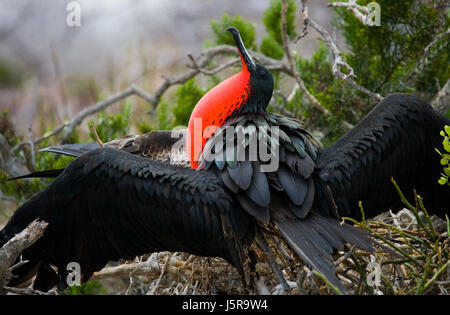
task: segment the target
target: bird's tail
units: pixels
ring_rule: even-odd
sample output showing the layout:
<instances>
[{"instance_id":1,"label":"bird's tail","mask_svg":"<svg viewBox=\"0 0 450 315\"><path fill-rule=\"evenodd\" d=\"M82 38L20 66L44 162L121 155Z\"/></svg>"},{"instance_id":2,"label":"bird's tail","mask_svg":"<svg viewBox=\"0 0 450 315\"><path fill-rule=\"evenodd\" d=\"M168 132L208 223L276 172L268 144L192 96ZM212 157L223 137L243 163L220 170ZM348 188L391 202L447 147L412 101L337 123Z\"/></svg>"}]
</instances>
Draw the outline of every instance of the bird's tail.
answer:
<instances>
[{"instance_id":1,"label":"bird's tail","mask_svg":"<svg viewBox=\"0 0 450 315\"><path fill-rule=\"evenodd\" d=\"M44 148L39 150L39 152L49 152L64 155L75 157L81 156L83 154L98 148L97 142L93 142L89 143L85 143L67 144L53 146ZM8 179L8 181L21 179L32 178L55 178L65 170L63 169L56 169L54 170L47 170L34 172L24 175Z\"/></svg>"},{"instance_id":2,"label":"bird's tail","mask_svg":"<svg viewBox=\"0 0 450 315\"><path fill-rule=\"evenodd\" d=\"M343 249L345 243L356 245L358 248L369 251L374 251L374 243L370 238L369 233L345 223L341 224L337 219L320 215L311 211L307 218L303 219L299 219L283 207L281 207L272 212L271 216L273 221L288 244L302 260L306 264L319 272L328 279L328 281L344 293L346 290L342 283L336 276L332 256L333 252L337 249Z\"/></svg>"}]
</instances>

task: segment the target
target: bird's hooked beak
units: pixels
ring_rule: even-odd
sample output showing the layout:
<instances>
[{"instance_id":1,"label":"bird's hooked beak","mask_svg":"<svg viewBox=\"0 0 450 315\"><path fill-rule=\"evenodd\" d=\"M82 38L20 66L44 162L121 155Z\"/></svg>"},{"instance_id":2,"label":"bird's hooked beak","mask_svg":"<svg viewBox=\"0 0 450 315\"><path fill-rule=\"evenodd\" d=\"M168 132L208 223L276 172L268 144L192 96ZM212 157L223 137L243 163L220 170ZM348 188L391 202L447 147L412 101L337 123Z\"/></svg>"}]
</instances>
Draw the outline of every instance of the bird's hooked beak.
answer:
<instances>
[{"instance_id":1,"label":"bird's hooked beak","mask_svg":"<svg viewBox=\"0 0 450 315\"><path fill-rule=\"evenodd\" d=\"M232 26L225 30L231 32L233 36L241 58L243 71L247 70L246 71L256 70L256 64L252 57L249 54L244 45L238 29Z\"/></svg>"}]
</instances>

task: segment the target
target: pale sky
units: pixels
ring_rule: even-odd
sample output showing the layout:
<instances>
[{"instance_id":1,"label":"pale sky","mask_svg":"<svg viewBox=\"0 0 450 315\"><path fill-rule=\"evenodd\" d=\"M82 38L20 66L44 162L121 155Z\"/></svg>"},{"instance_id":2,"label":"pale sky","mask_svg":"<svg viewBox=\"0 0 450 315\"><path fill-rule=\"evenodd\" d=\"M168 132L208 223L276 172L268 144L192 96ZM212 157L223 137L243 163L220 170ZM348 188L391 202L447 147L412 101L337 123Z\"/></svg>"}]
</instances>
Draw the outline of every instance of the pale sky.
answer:
<instances>
[{"instance_id":1,"label":"pale sky","mask_svg":"<svg viewBox=\"0 0 450 315\"><path fill-rule=\"evenodd\" d=\"M265 35L261 20L264 11L268 6L271 0L104 0L78 0L81 10L81 27L69 27L66 23L66 17L70 12L65 9L70 1L64 0L0 0L0 56L7 56L26 64L29 69L35 67L45 74L52 69L50 53L51 44L57 53L63 74L83 75L97 73L105 68L107 60L112 58L116 62L124 62L132 50L140 45L152 56L161 51L158 62L184 62L187 53L199 54L203 48L203 41L210 36L210 19L219 19L224 12L232 15L239 14L256 26L259 36ZM325 1L313 1L310 6L318 6L309 10L319 21L325 15L325 23L329 19ZM12 33L5 38L1 35L6 30ZM307 51L311 52L315 49L307 47Z\"/></svg>"}]
</instances>

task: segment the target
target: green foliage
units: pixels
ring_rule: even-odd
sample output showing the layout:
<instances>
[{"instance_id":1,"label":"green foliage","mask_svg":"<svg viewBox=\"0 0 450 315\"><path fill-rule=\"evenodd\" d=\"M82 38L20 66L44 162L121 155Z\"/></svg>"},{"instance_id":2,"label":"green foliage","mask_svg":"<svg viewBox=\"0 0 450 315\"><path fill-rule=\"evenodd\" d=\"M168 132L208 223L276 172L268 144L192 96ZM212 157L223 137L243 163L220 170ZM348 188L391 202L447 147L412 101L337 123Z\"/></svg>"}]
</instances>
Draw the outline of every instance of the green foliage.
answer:
<instances>
[{"instance_id":1,"label":"green foliage","mask_svg":"<svg viewBox=\"0 0 450 315\"><path fill-rule=\"evenodd\" d=\"M426 66L421 71L415 71L423 56L425 47L438 35L447 29L449 20L442 9L443 1L424 2L416 0L404 1L384 1L378 1L381 7L381 26L365 26L349 11L344 8L336 8L337 15L333 24L343 32L349 53L344 55L345 59L353 68L357 77L355 81L359 84L382 95L387 95L394 92L403 92L412 93L431 101L437 91L437 81L441 86L450 78L450 67L443 67L442 64L449 64L450 50L448 38L444 36L429 52ZM326 146L332 143L347 131L340 123L344 120L352 124L357 123L377 102L333 76L327 49L322 43L318 47L311 59L296 57L297 68L307 88L330 113L326 118L323 113L312 107L307 98L299 91L286 107L303 118L307 128L311 130L320 130L325 137L321 140ZM372 1L368 0L359 2L364 5Z\"/></svg>"},{"instance_id":2,"label":"green foliage","mask_svg":"<svg viewBox=\"0 0 450 315\"><path fill-rule=\"evenodd\" d=\"M284 51L283 46L276 41L272 36L268 35L263 38L263 39L260 46L260 49L263 54L269 57L280 60L282 59L284 55Z\"/></svg>"},{"instance_id":3,"label":"green foliage","mask_svg":"<svg viewBox=\"0 0 450 315\"><path fill-rule=\"evenodd\" d=\"M195 83L195 79L190 79L185 83L178 88L176 92L176 98L175 105L173 108L173 113L175 117L174 125L183 125L187 127L191 113L197 103L206 92Z\"/></svg>"},{"instance_id":4,"label":"green foliage","mask_svg":"<svg viewBox=\"0 0 450 315\"><path fill-rule=\"evenodd\" d=\"M152 131L153 129L148 122L142 122L138 123L138 129L141 134L144 134Z\"/></svg>"},{"instance_id":5,"label":"green foliage","mask_svg":"<svg viewBox=\"0 0 450 315\"><path fill-rule=\"evenodd\" d=\"M440 33L446 30L449 25L449 19L446 15L445 0L433 1L412 0L402 1L380 0L381 14L381 26L377 27L365 26L355 18L351 11L341 8L336 9L338 16L334 22L337 27L343 31L350 54L346 55L347 61L353 68L358 76L358 83L367 88L383 95L393 92L413 92L428 99L437 93L436 80L442 85L446 82L450 74L450 68L441 66L449 63L450 53L448 37L443 39L440 44L435 47L438 51L429 52L429 65L417 75L410 76L423 56L425 47ZM372 1L366 0L358 2L364 5Z\"/></svg>"},{"instance_id":6,"label":"green foliage","mask_svg":"<svg viewBox=\"0 0 450 315\"><path fill-rule=\"evenodd\" d=\"M212 20L211 23L211 27L213 31L213 44L218 45L225 44L234 46L235 44L233 38L229 33L225 31L229 26L233 26L239 29L242 38L245 46L250 49L255 49L255 30L254 26L250 23L245 22L243 18L239 15L231 17L227 14L223 14L220 21Z\"/></svg>"},{"instance_id":7,"label":"green foliage","mask_svg":"<svg viewBox=\"0 0 450 315\"><path fill-rule=\"evenodd\" d=\"M0 188L3 193L7 196L12 197L16 200L19 205L36 193L42 190L46 185L45 181L49 181L44 179L30 179L11 181L7 181L10 177L7 173L0 169Z\"/></svg>"},{"instance_id":8,"label":"green foliage","mask_svg":"<svg viewBox=\"0 0 450 315\"><path fill-rule=\"evenodd\" d=\"M74 285L67 288L60 294L65 295L105 295L108 293L106 287L104 286L100 283L96 281L89 281L78 286Z\"/></svg>"},{"instance_id":9,"label":"green foliage","mask_svg":"<svg viewBox=\"0 0 450 315\"><path fill-rule=\"evenodd\" d=\"M366 111L366 104L360 101L354 89L348 86L343 84L335 79L332 72L332 67L329 61L328 50L324 43L319 42L318 48L310 59L306 58L297 57L295 61L298 71L308 90L313 94L323 107L327 108L332 114L327 116L313 107L305 98L302 92L298 90L293 100L286 105L287 109L296 113L304 119L305 127L311 130L319 129L323 131L325 135L323 142L325 145L329 145L339 138L346 130L342 128L340 122L344 120L354 124L359 120L355 116L355 107Z\"/></svg>"},{"instance_id":10,"label":"green foliage","mask_svg":"<svg viewBox=\"0 0 450 315\"><path fill-rule=\"evenodd\" d=\"M0 188L3 193L16 199L18 204L22 203L33 195L44 189L53 179L38 178L6 181L11 177L2 170L0 170ZM105 142L118 137L122 136L128 132L131 104L127 101L122 111L115 115L106 116L105 113L100 113L95 124L96 129L99 136ZM23 151L18 151L18 158L25 161L30 171L34 170L48 170L65 168L73 159L72 157L47 153L36 153L35 156L36 161L34 167L31 166L29 147L25 147ZM16 135L14 128L11 122L7 111L0 112L0 133L5 136L10 146L17 144L20 140ZM63 142L66 143L77 143L82 141L79 134L75 129ZM46 147L52 145L48 140L44 140L39 147ZM91 138L94 139L91 134Z\"/></svg>"},{"instance_id":11,"label":"green foliage","mask_svg":"<svg viewBox=\"0 0 450 315\"><path fill-rule=\"evenodd\" d=\"M439 184L443 185L447 184L450 185L449 176L450 178L450 126L445 126L444 130L443 132L442 130L440 134L444 137L443 143L443 147L446 152L447 153L441 153L438 149L437 152L441 155L441 159L440 162L443 167L443 172L441 175L440 179L438 180Z\"/></svg>"},{"instance_id":12,"label":"green foliage","mask_svg":"<svg viewBox=\"0 0 450 315\"><path fill-rule=\"evenodd\" d=\"M269 8L265 12L262 20L266 30L267 34L263 39L260 46L261 52L266 55L275 59L282 59L284 52L281 34L281 24L282 0L271 0ZM295 22L296 10L297 7L294 0L287 0L287 6L286 23L288 36L292 39L297 35Z\"/></svg>"},{"instance_id":13,"label":"green foliage","mask_svg":"<svg viewBox=\"0 0 450 315\"><path fill-rule=\"evenodd\" d=\"M265 11L263 17L262 21L265 26L267 33L276 40L277 43L282 44L281 29L281 24L282 0L271 0L269 8ZM297 8L295 0L287 0L286 26L287 34L292 40L297 35L296 28L295 20Z\"/></svg>"},{"instance_id":14,"label":"green foliage","mask_svg":"<svg viewBox=\"0 0 450 315\"><path fill-rule=\"evenodd\" d=\"M128 134L129 125L129 121L131 110L131 103L128 101L126 101L121 112L114 115L110 115L106 116L104 112L98 114L97 121L93 123L100 139L104 142L106 142L122 136ZM91 139L95 141L96 140L93 135L90 135Z\"/></svg>"},{"instance_id":15,"label":"green foliage","mask_svg":"<svg viewBox=\"0 0 450 315\"><path fill-rule=\"evenodd\" d=\"M164 101L161 101L157 108L157 118L158 116L157 127L154 129L163 130L169 130L173 128L173 116L172 111L168 103ZM183 106L179 106L179 110L183 110ZM175 109L173 109L173 113L175 113Z\"/></svg>"}]
</instances>

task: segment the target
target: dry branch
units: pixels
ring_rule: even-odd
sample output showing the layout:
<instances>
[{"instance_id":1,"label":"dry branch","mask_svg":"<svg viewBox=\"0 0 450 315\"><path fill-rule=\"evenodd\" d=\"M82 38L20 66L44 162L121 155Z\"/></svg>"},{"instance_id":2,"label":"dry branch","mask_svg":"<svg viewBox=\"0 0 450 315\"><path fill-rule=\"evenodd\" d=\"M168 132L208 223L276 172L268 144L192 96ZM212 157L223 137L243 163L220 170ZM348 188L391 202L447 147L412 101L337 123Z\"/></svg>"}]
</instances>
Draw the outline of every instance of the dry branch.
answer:
<instances>
[{"instance_id":1,"label":"dry branch","mask_svg":"<svg viewBox=\"0 0 450 315\"><path fill-rule=\"evenodd\" d=\"M368 16L370 12L369 11L367 7L360 5L356 4L356 0L349 0L349 2L337 2L329 3L328 6L331 7L345 7L354 14L354 15L359 21L365 25L368 25Z\"/></svg>"},{"instance_id":2,"label":"dry branch","mask_svg":"<svg viewBox=\"0 0 450 315\"><path fill-rule=\"evenodd\" d=\"M164 77L163 83L158 87L153 96L137 86L133 85L122 91L106 99L96 103L84 109L74 117L38 138L28 141L23 141L19 143L11 150L13 154L26 145L36 145L47 139L64 131L63 137L65 138L72 133L75 128L82 123L86 117L102 111L113 104L130 96L135 95L143 99L149 103L154 107L158 105L162 96L171 86L184 83L200 73L210 75L221 71L235 64L238 59L234 59L225 64L213 69L207 69L205 68L214 57L236 53L236 48L228 45L222 45L206 49L199 57L195 58L191 55L188 55L194 65L189 66L191 69L182 74L168 77ZM249 52L270 70L280 71L292 75L291 71L288 65L280 61L267 57L260 53L256 52Z\"/></svg>"},{"instance_id":3,"label":"dry branch","mask_svg":"<svg viewBox=\"0 0 450 315\"><path fill-rule=\"evenodd\" d=\"M305 86L303 81L300 77L295 65L290 46L289 39L287 33L287 4L286 0L282 0L282 8L281 17L282 21L281 34L284 50L289 64L291 75L295 78L297 85L300 89L306 96L313 105L315 107L323 113L323 114L328 115L330 114L328 109L324 108L316 98L309 91ZM299 38L304 37L307 33L308 17L306 4L303 8L304 8L303 15L305 19L305 22L303 30ZM349 130L353 128L353 125L343 120L342 126ZM290 93L292 96L293 91Z\"/></svg>"},{"instance_id":4,"label":"dry branch","mask_svg":"<svg viewBox=\"0 0 450 315\"><path fill-rule=\"evenodd\" d=\"M421 59L418 64L418 65L414 71L407 79L409 79L411 75L416 74L418 74L423 71L423 70L430 62L433 56L432 55L430 59L430 54L431 48L435 46L441 39L449 35L450 33L450 28L447 29L447 30L439 34L425 47L422 58Z\"/></svg>"},{"instance_id":5,"label":"dry branch","mask_svg":"<svg viewBox=\"0 0 450 315\"><path fill-rule=\"evenodd\" d=\"M353 68L344 61L342 54L338 47L327 30L309 17L307 7L307 0L302 0L302 13L304 20L304 29L301 35L305 33L307 26L310 26L318 32L329 49L330 60L332 64L332 69L334 76L338 77L349 84L356 89L370 96L379 100L383 100L383 97L377 93L369 90L361 86L354 81L351 77L356 77ZM340 70L344 67L347 71L347 75Z\"/></svg>"},{"instance_id":6,"label":"dry branch","mask_svg":"<svg viewBox=\"0 0 450 315\"><path fill-rule=\"evenodd\" d=\"M0 168L4 170L9 176L14 177L20 176L25 174L29 171L24 167L22 162L14 155L15 149L11 148L8 142L4 136L0 133Z\"/></svg>"},{"instance_id":7,"label":"dry branch","mask_svg":"<svg viewBox=\"0 0 450 315\"><path fill-rule=\"evenodd\" d=\"M286 19L287 9L287 5L286 0L282 0L282 15L281 13L282 20L282 28L281 33L283 44L284 50L289 64L290 70L298 85L301 90L306 96L313 106L320 110L323 113L327 115L329 114L328 110L322 106L316 98L309 91L305 86L303 81L300 77L296 68L290 47L289 40L287 34L287 23Z\"/></svg>"},{"instance_id":8,"label":"dry branch","mask_svg":"<svg viewBox=\"0 0 450 315\"><path fill-rule=\"evenodd\" d=\"M159 277L164 268L159 264L160 263L152 258L155 256L151 256L147 261L143 262L124 264L118 266L105 268L100 271L94 273L90 280L99 280L111 278L127 278L131 276L140 276L155 277ZM174 260L169 258L171 263L167 265L165 269L170 273L177 273L177 261L171 261Z\"/></svg>"},{"instance_id":9,"label":"dry branch","mask_svg":"<svg viewBox=\"0 0 450 315\"><path fill-rule=\"evenodd\" d=\"M58 293L56 288L52 289L47 292L45 292L38 290L34 289L30 286L25 288L20 288L4 286L3 289L8 292L10 292L17 295L57 295Z\"/></svg>"},{"instance_id":10,"label":"dry branch","mask_svg":"<svg viewBox=\"0 0 450 315\"><path fill-rule=\"evenodd\" d=\"M43 221L39 221L35 220L26 228L21 232L9 240L0 250L0 292L2 292L4 286L11 280L12 276L10 272L17 266L10 267L16 260L18 258L22 251L29 247L40 238L43 234L48 224Z\"/></svg>"},{"instance_id":11,"label":"dry branch","mask_svg":"<svg viewBox=\"0 0 450 315\"><path fill-rule=\"evenodd\" d=\"M430 105L437 111L443 114L444 114L449 110L450 106L450 79L449 79L442 88L437 94Z\"/></svg>"}]
</instances>

